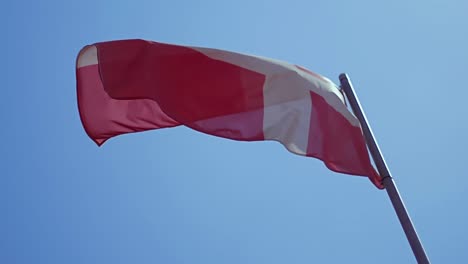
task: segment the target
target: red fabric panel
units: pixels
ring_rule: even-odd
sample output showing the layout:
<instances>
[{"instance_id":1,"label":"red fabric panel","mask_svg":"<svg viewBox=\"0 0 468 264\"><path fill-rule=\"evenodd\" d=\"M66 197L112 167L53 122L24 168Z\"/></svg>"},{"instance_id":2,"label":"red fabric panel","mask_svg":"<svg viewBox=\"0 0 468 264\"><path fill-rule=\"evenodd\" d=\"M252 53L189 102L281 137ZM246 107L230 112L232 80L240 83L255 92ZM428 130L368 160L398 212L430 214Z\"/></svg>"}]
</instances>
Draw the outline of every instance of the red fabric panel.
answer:
<instances>
[{"instance_id":1,"label":"red fabric panel","mask_svg":"<svg viewBox=\"0 0 468 264\"><path fill-rule=\"evenodd\" d=\"M122 134L160 128L177 126L179 123L168 117L161 109L155 101L147 99L125 100L117 100L110 98L103 88L99 74L98 65L91 65L77 69L77 89L78 105L81 119L86 132L98 145L102 145L109 138Z\"/></svg>"},{"instance_id":2,"label":"red fabric panel","mask_svg":"<svg viewBox=\"0 0 468 264\"><path fill-rule=\"evenodd\" d=\"M254 110L263 109L263 93L264 75L223 61L212 59L197 51L186 47L164 44L140 40L108 42L97 44L100 72L104 88L113 99L126 99L145 98L155 100L169 116L181 123L187 124L206 119Z\"/></svg>"},{"instance_id":3,"label":"red fabric panel","mask_svg":"<svg viewBox=\"0 0 468 264\"><path fill-rule=\"evenodd\" d=\"M311 92L312 104L312 111L310 124L308 148L307 149L307 156L318 158L324 161L327 167L333 171L355 175L366 175L378 188L383 189L380 177L372 166L362 132L360 127L352 126L346 118L335 110L325 101L323 97Z\"/></svg>"}]
</instances>

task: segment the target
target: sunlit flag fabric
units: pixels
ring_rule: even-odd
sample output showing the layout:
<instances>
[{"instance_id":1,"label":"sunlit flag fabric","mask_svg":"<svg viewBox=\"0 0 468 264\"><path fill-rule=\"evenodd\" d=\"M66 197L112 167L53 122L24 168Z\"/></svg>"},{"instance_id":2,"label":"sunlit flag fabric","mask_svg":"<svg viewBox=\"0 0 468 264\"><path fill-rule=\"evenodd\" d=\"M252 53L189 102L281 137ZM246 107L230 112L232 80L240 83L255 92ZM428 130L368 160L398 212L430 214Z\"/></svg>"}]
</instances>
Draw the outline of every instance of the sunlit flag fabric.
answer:
<instances>
[{"instance_id":1,"label":"sunlit flag fabric","mask_svg":"<svg viewBox=\"0 0 468 264\"><path fill-rule=\"evenodd\" d=\"M344 99L338 88L328 79L299 66L272 59L214 49L173 45L142 40L122 40L98 43L84 47L78 55L76 67L78 104L82 123L88 135L100 146L109 138L122 134L183 125L208 134L235 140L248 141L274 140L280 142L292 153L317 158L323 161L330 170L347 174L366 176L379 188L383 188L379 176L371 164L359 122L344 104Z\"/></svg>"}]
</instances>

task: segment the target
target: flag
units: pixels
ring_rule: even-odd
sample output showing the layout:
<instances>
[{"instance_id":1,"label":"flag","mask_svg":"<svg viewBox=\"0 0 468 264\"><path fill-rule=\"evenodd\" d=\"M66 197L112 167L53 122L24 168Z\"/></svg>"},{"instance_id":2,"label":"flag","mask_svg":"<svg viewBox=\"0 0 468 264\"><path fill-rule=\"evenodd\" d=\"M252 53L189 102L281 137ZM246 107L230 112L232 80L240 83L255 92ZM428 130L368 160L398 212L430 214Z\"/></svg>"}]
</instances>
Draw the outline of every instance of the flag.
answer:
<instances>
[{"instance_id":1,"label":"flag","mask_svg":"<svg viewBox=\"0 0 468 264\"><path fill-rule=\"evenodd\" d=\"M379 188L383 188L380 177L371 164L359 121L346 107L343 96L336 85L328 79L299 66L272 59L215 49L174 45L142 40L120 40L98 43L84 47L78 54L76 68L78 107L83 126L90 138L100 145L110 138L122 134L183 125L214 136L243 141L275 140L284 145L291 153L321 159L329 169L337 172L368 177Z\"/></svg>"}]
</instances>

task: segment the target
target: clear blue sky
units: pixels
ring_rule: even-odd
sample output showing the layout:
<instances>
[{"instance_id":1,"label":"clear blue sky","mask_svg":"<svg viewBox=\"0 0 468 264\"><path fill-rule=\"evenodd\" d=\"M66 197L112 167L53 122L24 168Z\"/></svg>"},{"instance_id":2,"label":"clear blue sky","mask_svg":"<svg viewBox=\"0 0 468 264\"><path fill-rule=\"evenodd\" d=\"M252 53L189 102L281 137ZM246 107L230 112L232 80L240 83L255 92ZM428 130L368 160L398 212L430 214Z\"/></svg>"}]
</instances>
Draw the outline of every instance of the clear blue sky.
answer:
<instances>
[{"instance_id":1,"label":"clear blue sky","mask_svg":"<svg viewBox=\"0 0 468 264\"><path fill-rule=\"evenodd\" d=\"M46 1L6 1L0 9L2 40L0 131L0 263L217 263L414 263L414 259L385 192L377 190L367 179L330 172L320 161L291 154L276 142L243 143L208 136L182 127L122 136L111 140L99 149L86 135L79 120L75 89L75 58L81 46L100 41L133 38L224 49L276 58L301 65L337 81L339 72L347 72L350 76L431 260L435 263L462 263L468 259L468 205L467 148L468 122L466 72L468 68L468 1L370 1Z\"/></svg>"}]
</instances>

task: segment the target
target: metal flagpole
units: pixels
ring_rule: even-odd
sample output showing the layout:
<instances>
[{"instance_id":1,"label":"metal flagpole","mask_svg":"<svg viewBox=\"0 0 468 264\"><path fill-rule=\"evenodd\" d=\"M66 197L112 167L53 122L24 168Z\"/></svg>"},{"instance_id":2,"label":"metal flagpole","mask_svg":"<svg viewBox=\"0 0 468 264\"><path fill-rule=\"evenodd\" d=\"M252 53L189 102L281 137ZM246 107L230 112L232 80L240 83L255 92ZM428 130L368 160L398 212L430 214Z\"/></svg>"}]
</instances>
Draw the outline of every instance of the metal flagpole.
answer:
<instances>
[{"instance_id":1,"label":"metal flagpole","mask_svg":"<svg viewBox=\"0 0 468 264\"><path fill-rule=\"evenodd\" d=\"M361 124L368 147L377 168L383 180L383 184L395 210L417 262L423 264L430 263L428 258L411 220L388 168L364 113L355 92L349 77L344 73L339 76L341 87L344 91L353 111L359 120Z\"/></svg>"}]
</instances>

